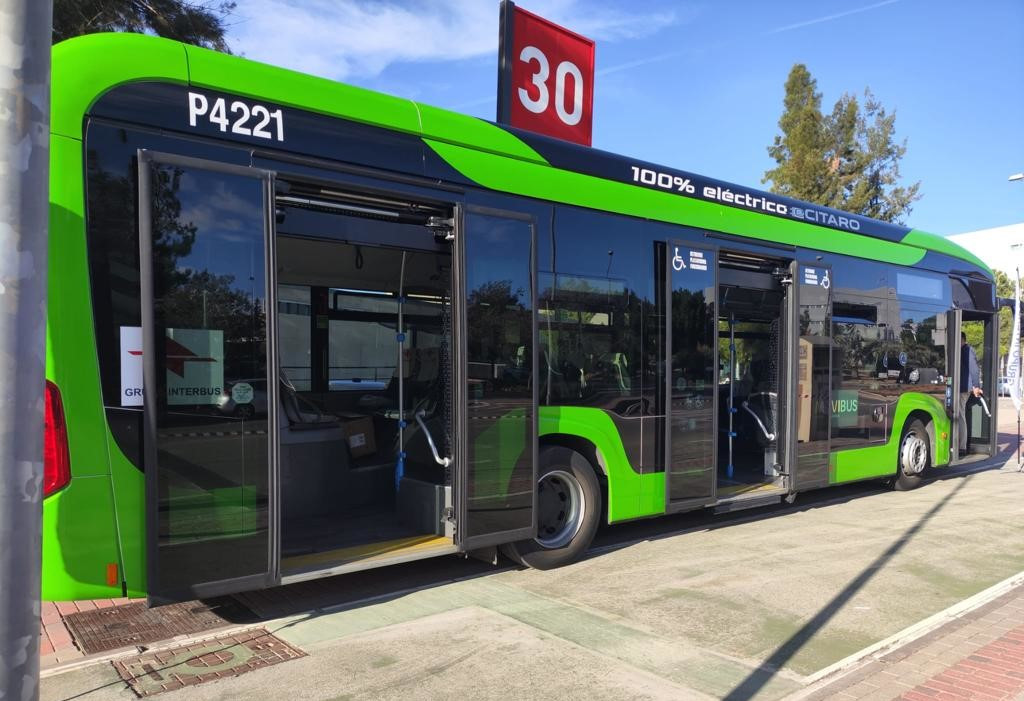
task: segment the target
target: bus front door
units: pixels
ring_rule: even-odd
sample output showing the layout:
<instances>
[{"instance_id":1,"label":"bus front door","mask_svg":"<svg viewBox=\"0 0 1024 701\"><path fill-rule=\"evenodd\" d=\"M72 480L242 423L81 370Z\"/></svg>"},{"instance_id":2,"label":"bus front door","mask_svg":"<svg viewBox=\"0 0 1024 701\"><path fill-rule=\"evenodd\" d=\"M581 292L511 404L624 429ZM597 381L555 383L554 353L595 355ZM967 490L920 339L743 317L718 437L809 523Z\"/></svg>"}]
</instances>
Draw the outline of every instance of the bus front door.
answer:
<instances>
[{"instance_id":1,"label":"bus front door","mask_svg":"<svg viewBox=\"0 0 1024 701\"><path fill-rule=\"evenodd\" d=\"M683 242L669 242L666 273L667 295L669 302L669 328L666 338L668 362L666 395L669 399L666 436L666 498L669 511L709 502L715 499L716 471L718 369L717 296L717 256L713 250L699 248Z\"/></svg>"},{"instance_id":2,"label":"bus front door","mask_svg":"<svg viewBox=\"0 0 1024 701\"><path fill-rule=\"evenodd\" d=\"M122 352L143 355L144 459L147 513L147 592L155 603L215 595L271 585L275 577L272 474L276 383L273 336L274 298L270 208L272 180L269 172L190 158L139 151L141 307L142 330L122 327Z\"/></svg>"},{"instance_id":3,"label":"bus front door","mask_svg":"<svg viewBox=\"0 0 1024 701\"><path fill-rule=\"evenodd\" d=\"M974 460L981 456L994 456L997 450L996 407L998 400L998 373L996 353L998 324L996 315L988 312L955 309L947 313L947 327L950 361L947 383L946 408L951 420L950 459L951 464ZM961 390L970 380L964 375L970 371L971 360L967 353L973 354L977 364L980 398ZM967 344L962 343L965 334Z\"/></svg>"},{"instance_id":4,"label":"bus front door","mask_svg":"<svg viewBox=\"0 0 1024 701\"><path fill-rule=\"evenodd\" d=\"M456 232L455 271L456 347L458 353L455 388L456 426L455 487L457 544L464 550L480 549L504 542L533 538L536 534L537 416L538 391L533 372L537 365L536 329L536 229L533 218L522 214L469 206L459 212L460 227Z\"/></svg>"}]
</instances>

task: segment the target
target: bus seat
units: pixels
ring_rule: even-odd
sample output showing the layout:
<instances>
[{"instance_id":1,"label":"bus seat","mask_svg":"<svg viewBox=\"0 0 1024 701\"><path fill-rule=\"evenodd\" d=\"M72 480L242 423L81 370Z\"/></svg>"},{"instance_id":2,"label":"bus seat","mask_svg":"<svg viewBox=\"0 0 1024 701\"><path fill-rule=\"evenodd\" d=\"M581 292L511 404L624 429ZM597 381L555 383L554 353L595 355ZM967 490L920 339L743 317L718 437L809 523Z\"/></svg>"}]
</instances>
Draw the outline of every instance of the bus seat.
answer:
<instances>
[{"instance_id":1,"label":"bus seat","mask_svg":"<svg viewBox=\"0 0 1024 701\"><path fill-rule=\"evenodd\" d=\"M341 426L336 416L325 415L313 404L306 400L302 399L283 371L280 371L280 400L282 411L287 421L288 428L295 430L303 430ZM304 405L313 411L303 411Z\"/></svg>"}]
</instances>

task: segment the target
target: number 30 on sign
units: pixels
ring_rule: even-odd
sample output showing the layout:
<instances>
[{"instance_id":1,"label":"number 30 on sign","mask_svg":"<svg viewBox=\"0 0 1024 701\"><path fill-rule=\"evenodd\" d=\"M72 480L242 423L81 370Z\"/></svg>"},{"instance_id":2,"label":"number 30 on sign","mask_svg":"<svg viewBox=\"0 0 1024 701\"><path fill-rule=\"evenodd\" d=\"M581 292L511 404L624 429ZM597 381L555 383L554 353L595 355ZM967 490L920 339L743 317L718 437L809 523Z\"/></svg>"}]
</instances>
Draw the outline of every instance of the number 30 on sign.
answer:
<instances>
[{"instance_id":1,"label":"number 30 on sign","mask_svg":"<svg viewBox=\"0 0 1024 701\"><path fill-rule=\"evenodd\" d=\"M591 145L594 63L594 42L522 9L507 1L502 6L503 29L499 105L499 121L520 128L587 145Z\"/></svg>"}]
</instances>

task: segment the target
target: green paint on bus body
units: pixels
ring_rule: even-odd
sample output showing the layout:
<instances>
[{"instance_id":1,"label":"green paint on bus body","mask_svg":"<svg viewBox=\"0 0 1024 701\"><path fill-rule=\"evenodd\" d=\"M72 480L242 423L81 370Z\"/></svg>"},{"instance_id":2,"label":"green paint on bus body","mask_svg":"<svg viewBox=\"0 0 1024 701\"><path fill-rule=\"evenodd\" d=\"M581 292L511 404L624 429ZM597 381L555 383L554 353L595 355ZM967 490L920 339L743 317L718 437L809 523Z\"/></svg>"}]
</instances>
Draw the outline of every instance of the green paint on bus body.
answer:
<instances>
[{"instance_id":1,"label":"green paint on bus body","mask_svg":"<svg viewBox=\"0 0 1024 701\"><path fill-rule=\"evenodd\" d=\"M944 237L912 228L903 238L902 242L906 244L916 246L937 252L959 259L969 261L984 271L989 278L993 277L993 272L984 262L973 253Z\"/></svg>"},{"instance_id":2,"label":"green paint on bus body","mask_svg":"<svg viewBox=\"0 0 1024 701\"><path fill-rule=\"evenodd\" d=\"M501 158L469 148L427 139L426 143L441 157L465 176L489 189L601 210L734 234L756 239L868 258L909 266L918 263L926 253L921 248L798 222L622 183L509 158Z\"/></svg>"},{"instance_id":3,"label":"green paint on bus body","mask_svg":"<svg viewBox=\"0 0 1024 701\"><path fill-rule=\"evenodd\" d=\"M619 434L612 420L604 410L590 407L564 407L542 406L539 410L539 435L541 439L552 434L562 434L581 438L590 442L595 447L599 463L607 478L607 522L611 523L665 513L665 476L663 472L639 473L630 464Z\"/></svg>"},{"instance_id":4,"label":"green paint on bus body","mask_svg":"<svg viewBox=\"0 0 1024 701\"><path fill-rule=\"evenodd\" d=\"M134 81L156 81L183 84L269 101L313 112L422 136L442 158L472 181L496 190L758 238L906 265L919 263L926 249L953 256L988 270L977 257L943 238L913 230L897 243L799 222L552 168L537 152L513 134L483 120L220 53L154 37L119 33L90 35L63 42L54 48L53 97L53 132L81 139L85 114L92 103L108 89ZM542 167L521 167L524 163Z\"/></svg>"},{"instance_id":5,"label":"green paint on bus body","mask_svg":"<svg viewBox=\"0 0 1024 701\"><path fill-rule=\"evenodd\" d=\"M46 375L60 390L66 415L72 481L65 489L45 499L43 547L43 597L49 599L116 597L121 595L120 580L112 586L107 584L108 564L122 568L106 440L107 426L103 410L91 306L84 223L82 143L77 140L53 134L50 144L50 206L46 359Z\"/></svg>"},{"instance_id":6,"label":"green paint on bus body","mask_svg":"<svg viewBox=\"0 0 1024 701\"><path fill-rule=\"evenodd\" d=\"M434 151L467 177L485 187L511 193L906 265L918 263L928 249L986 268L976 257L942 238L913 230L898 244L551 168L533 149L506 130L482 120L158 38L131 34L101 34L77 38L54 46L51 119L51 206L47 356L47 377L60 387L67 413L73 484L44 502L43 595L47 600L119 596L121 585L107 586L107 564L116 564L130 596L145 595L145 478L120 450L105 421L88 276L84 216L82 141L86 116L92 104L109 89L129 82L156 81L223 91L422 136ZM566 433L593 442L609 479L608 521L616 522L665 512L665 473L638 474L630 465L613 422L602 410L582 407L540 407L540 434ZM886 445L833 454L835 483L894 473L898 434ZM947 461L949 424L941 405L926 407L936 426L937 456ZM894 425L901 427L911 401L909 393L899 400Z\"/></svg>"},{"instance_id":7,"label":"green paint on bus body","mask_svg":"<svg viewBox=\"0 0 1024 701\"><path fill-rule=\"evenodd\" d=\"M152 81L179 84L274 102L278 104L439 140L473 144L475 148L538 163L547 163L535 150L501 127L479 119L325 79L160 38L128 33L105 33L82 36L54 46L52 85L52 133L82 139L85 114L102 94L115 87L131 82Z\"/></svg>"},{"instance_id":8,"label":"green paint on bus body","mask_svg":"<svg viewBox=\"0 0 1024 701\"><path fill-rule=\"evenodd\" d=\"M916 392L907 392L898 399L893 417L891 437L886 443L874 446L836 451L831 455L830 474L830 483L835 484L896 475L897 469L898 451L903 429L911 412L922 412L930 417L935 443L931 461L934 466L949 465L950 420L942 403L932 395Z\"/></svg>"}]
</instances>

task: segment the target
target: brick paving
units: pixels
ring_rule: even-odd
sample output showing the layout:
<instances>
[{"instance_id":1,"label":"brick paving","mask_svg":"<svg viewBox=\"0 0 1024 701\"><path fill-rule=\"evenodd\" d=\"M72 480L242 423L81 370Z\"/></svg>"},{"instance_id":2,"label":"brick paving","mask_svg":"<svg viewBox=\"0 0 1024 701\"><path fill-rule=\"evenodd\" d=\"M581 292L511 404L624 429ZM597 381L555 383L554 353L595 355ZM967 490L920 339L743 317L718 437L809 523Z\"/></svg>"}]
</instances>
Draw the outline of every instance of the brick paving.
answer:
<instances>
[{"instance_id":1,"label":"brick paving","mask_svg":"<svg viewBox=\"0 0 1024 701\"><path fill-rule=\"evenodd\" d=\"M892 651L808 695L801 695L805 700L818 701L833 699L844 701L1001 701L1005 700L1024 701L1024 586L1018 586L994 600L953 620L919 639Z\"/></svg>"},{"instance_id":2,"label":"brick paving","mask_svg":"<svg viewBox=\"0 0 1024 701\"><path fill-rule=\"evenodd\" d=\"M42 601L40 623L41 627L40 650L40 664L44 669L69 662L84 656L83 651L76 645L72 635L64 621L64 616L75 613L123 605L138 601L139 599L118 598L80 601Z\"/></svg>"}]
</instances>

